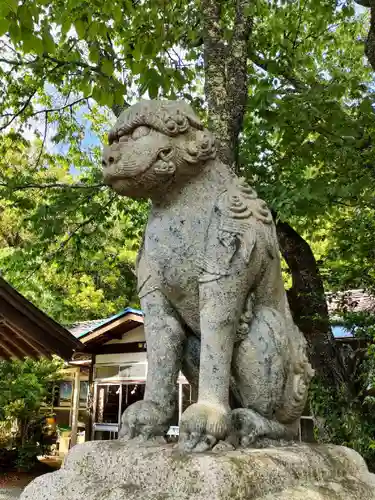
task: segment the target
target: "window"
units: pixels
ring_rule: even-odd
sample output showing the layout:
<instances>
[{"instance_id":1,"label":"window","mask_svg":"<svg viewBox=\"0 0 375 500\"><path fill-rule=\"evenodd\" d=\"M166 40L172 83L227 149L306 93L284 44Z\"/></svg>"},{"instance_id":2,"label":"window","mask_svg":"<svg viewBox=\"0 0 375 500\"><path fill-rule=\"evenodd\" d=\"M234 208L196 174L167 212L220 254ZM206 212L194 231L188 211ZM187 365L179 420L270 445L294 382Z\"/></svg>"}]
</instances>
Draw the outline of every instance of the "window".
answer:
<instances>
[{"instance_id":1,"label":"window","mask_svg":"<svg viewBox=\"0 0 375 500\"><path fill-rule=\"evenodd\" d=\"M73 385L71 381L65 381L60 383L59 398L59 406L68 406L71 404L72 394Z\"/></svg>"},{"instance_id":2,"label":"window","mask_svg":"<svg viewBox=\"0 0 375 500\"><path fill-rule=\"evenodd\" d=\"M196 388L195 388L189 384L183 384L182 387L182 412L184 412L188 406L198 401L198 396Z\"/></svg>"},{"instance_id":3,"label":"window","mask_svg":"<svg viewBox=\"0 0 375 500\"><path fill-rule=\"evenodd\" d=\"M122 387L121 416L125 409L130 405L137 401L143 400L145 388L145 384L144 383L140 384L123 384Z\"/></svg>"},{"instance_id":4,"label":"window","mask_svg":"<svg viewBox=\"0 0 375 500\"><path fill-rule=\"evenodd\" d=\"M96 418L96 422L101 423L119 423L119 411L120 389L120 385L98 385L97 390L97 399Z\"/></svg>"},{"instance_id":5,"label":"window","mask_svg":"<svg viewBox=\"0 0 375 500\"><path fill-rule=\"evenodd\" d=\"M119 368L118 364L113 366L97 366L95 370L95 378L98 379L104 379L116 377L118 376Z\"/></svg>"},{"instance_id":6,"label":"window","mask_svg":"<svg viewBox=\"0 0 375 500\"><path fill-rule=\"evenodd\" d=\"M79 398L80 400L80 404L86 404L88 396L88 391L89 385L87 381L81 381L80 384L80 394Z\"/></svg>"},{"instance_id":7,"label":"window","mask_svg":"<svg viewBox=\"0 0 375 500\"><path fill-rule=\"evenodd\" d=\"M352 337L353 337L353 331L347 328L343 325L335 324L337 325L333 325L332 328L333 335L335 338Z\"/></svg>"}]
</instances>

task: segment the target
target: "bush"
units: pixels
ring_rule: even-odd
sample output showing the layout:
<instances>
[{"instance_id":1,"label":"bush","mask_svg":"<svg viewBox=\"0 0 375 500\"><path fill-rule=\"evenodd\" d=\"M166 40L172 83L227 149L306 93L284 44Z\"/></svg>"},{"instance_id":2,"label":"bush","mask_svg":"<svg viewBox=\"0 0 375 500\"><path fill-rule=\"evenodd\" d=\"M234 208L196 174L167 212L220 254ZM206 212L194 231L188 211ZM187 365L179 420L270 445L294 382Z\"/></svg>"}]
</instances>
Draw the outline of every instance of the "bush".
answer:
<instances>
[{"instance_id":1,"label":"bush","mask_svg":"<svg viewBox=\"0 0 375 500\"><path fill-rule=\"evenodd\" d=\"M344 388L340 392L337 398L337 392L328 387L323 386L318 380L313 380L310 393L310 406L316 421L315 431L318 442L328 442L353 448L362 455L371 471L375 473L375 346L370 342L368 348L359 350L352 354L353 361L350 376L352 383L350 389ZM361 331L361 338L364 332Z\"/></svg>"},{"instance_id":2,"label":"bush","mask_svg":"<svg viewBox=\"0 0 375 500\"><path fill-rule=\"evenodd\" d=\"M53 401L48 401L51 396L49 389L52 381L59 379L60 371L63 366L61 361L57 359L51 360L44 359L37 361L28 359L24 361L0 361L0 445L3 449L3 456L4 462L14 462L17 468L29 470L37 461L37 456L45 454L48 447L44 433L45 416L42 408ZM16 458L14 458L14 448L16 452ZM7 457L5 449L9 452ZM13 432L10 431L13 425Z\"/></svg>"}]
</instances>

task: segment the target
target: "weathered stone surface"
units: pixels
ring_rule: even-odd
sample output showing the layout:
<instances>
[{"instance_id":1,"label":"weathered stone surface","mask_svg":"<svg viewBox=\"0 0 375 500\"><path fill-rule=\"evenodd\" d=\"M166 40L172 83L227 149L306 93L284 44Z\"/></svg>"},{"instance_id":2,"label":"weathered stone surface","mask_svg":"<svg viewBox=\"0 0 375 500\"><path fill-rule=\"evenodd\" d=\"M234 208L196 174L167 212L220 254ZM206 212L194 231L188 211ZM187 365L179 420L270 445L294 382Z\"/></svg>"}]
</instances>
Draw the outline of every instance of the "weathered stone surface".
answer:
<instances>
[{"instance_id":1,"label":"weathered stone surface","mask_svg":"<svg viewBox=\"0 0 375 500\"><path fill-rule=\"evenodd\" d=\"M28 486L21 496L22 500L225 500L375 500L375 475L369 474L363 459L354 451L344 447L298 445L280 448L236 450L216 453L192 454L182 453L170 445L145 445L133 440L128 443L111 441L86 443L73 448L61 470L38 478Z\"/></svg>"},{"instance_id":2,"label":"weathered stone surface","mask_svg":"<svg viewBox=\"0 0 375 500\"><path fill-rule=\"evenodd\" d=\"M151 199L152 205L138 262L138 288L145 319L145 333L147 342L148 370L144 401L137 402L125 411L122 421L121 437L128 440L139 434L147 438L165 433L175 412L177 376L180 368L193 386L199 386L198 402L187 408L180 423L180 446L187 451L203 451L212 448L219 441L229 437L244 447L262 437L287 440L296 432L299 418L305 406L309 383L313 373L306 356L306 343L302 334L293 323L283 284L277 238L270 210L244 179L240 179L216 157L217 143L187 103L171 101L141 101L123 112L109 135L109 145L103 149L103 180L120 194L126 196Z\"/></svg>"}]
</instances>

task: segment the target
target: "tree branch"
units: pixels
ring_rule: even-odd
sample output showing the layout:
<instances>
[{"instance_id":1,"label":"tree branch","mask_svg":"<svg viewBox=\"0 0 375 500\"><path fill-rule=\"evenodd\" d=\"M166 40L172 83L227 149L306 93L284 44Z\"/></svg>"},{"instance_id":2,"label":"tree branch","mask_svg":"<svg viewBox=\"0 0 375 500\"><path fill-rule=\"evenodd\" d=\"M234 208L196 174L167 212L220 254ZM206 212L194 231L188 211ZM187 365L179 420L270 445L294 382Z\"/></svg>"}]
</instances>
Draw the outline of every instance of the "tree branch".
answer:
<instances>
[{"instance_id":1,"label":"tree branch","mask_svg":"<svg viewBox=\"0 0 375 500\"><path fill-rule=\"evenodd\" d=\"M34 96L36 95L37 91L35 91L31 94L30 94L26 101L23 105L13 116L6 124L1 126L0 129L0 131L5 130L8 126L12 124L14 120L22 114L29 105Z\"/></svg>"},{"instance_id":2,"label":"tree branch","mask_svg":"<svg viewBox=\"0 0 375 500\"><path fill-rule=\"evenodd\" d=\"M30 189L94 189L98 188L107 187L101 183L90 185L85 184L81 183L73 184L61 183L39 184L34 184L36 183L31 184L21 185L14 185L4 182L0 182L0 186L8 188L14 191L18 191Z\"/></svg>"},{"instance_id":3,"label":"tree branch","mask_svg":"<svg viewBox=\"0 0 375 500\"><path fill-rule=\"evenodd\" d=\"M44 150L47 135L48 123L48 114L46 111L45 116L45 122L43 139L42 143L38 156L36 163L34 167L35 171L38 167Z\"/></svg>"},{"instance_id":4,"label":"tree branch","mask_svg":"<svg viewBox=\"0 0 375 500\"><path fill-rule=\"evenodd\" d=\"M250 59L257 67L278 77L281 77L288 82L297 90L301 92L308 90L308 86L295 77L292 73L281 67L278 63L264 59L258 54L254 52L250 51L249 56Z\"/></svg>"}]
</instances>

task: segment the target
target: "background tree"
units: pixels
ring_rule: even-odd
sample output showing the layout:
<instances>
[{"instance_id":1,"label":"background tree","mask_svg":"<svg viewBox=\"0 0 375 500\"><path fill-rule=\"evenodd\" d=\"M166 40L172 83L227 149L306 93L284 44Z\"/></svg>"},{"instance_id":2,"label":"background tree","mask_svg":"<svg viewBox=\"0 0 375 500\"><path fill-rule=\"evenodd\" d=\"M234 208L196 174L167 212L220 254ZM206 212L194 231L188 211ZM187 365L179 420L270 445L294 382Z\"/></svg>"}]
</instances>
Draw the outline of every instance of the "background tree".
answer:
<instances>
[{"instance_id":1,"label":"background tree","mask_svg":"<svg viewBox=\"0 0 375 500\"><path fill-rule=\"evenodd\" d=\"M363 49L363 19L356 17L353 1L314 0L277 2L236 0L164 1L116 0L104 6L101 1L86 2L82 0L35 2L13 0L0 7L0 29L2 49L0 81L3 89L0 109L3 131L12 127L22 134L42 119L38 151L34 165L39 166L49 142L70 145L64 155L69 165L82 166L79 179L86 187L57 189L48 198L48 209L37 210L34 221L43 221L43 230L39 242L62 245L67 256L81 238L91 223L102 222L99 214L111 212L110 194L99 186L89 195L90 189L99 182L98 154L88 158L81 148L87 135L86 115L91 123L91 129L98 137L113 116L107 112L100 123L98 108L89 113L93 100L116 115L121 107L138 95L154 97L182 97L191 101L209 122L220 142L222 158L260 187L261 192L274 209L281 248L292 277L292 286L289 297L295 319L308 339L311 360L321 379L341 385L345 378L330 329L322 276L306 237L311 235L311 227L319 221L327 228L336 262L346 259L344 249L335 247L336 216L340 215L342 232L354 213L360 213L364 221L371 219L372 124L372 96L369 71L360 60ZM11 184L5 179L4 186L11 194L18 193L25 180L17 176ZM51 224L56 240L47 232L52 230L45 222L55 218L57 223ZM130 210L124 200L118 210ZM112 226L113 220L109 214L105 221ZM345 207L342 218L337 205ZM68 218L61 207L70 209ZM68 230L65 220L73 223ZM54 216L45 218L46 212Z\"/></svg>"},{"instance_id":2,"label":"background tree","mask_svg":"<svg viewBox=\"0 0 375 500\"><path fill-rule=\"evenodd\" d=\"M53 381L58 380L63 364L59 359L49 360L45 359L37 361L29 359L23 361L0 361L0 422L4 424L15 425L16 430L15 437L12 438L13 444L17 449L16 464L20 467L31 468L37 461L37 456L44 453L41 437L42 427L41 422L45 413L43 406L51 406L50 393L48 389Z\"/></svg>"}]
</instances>

